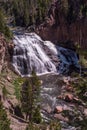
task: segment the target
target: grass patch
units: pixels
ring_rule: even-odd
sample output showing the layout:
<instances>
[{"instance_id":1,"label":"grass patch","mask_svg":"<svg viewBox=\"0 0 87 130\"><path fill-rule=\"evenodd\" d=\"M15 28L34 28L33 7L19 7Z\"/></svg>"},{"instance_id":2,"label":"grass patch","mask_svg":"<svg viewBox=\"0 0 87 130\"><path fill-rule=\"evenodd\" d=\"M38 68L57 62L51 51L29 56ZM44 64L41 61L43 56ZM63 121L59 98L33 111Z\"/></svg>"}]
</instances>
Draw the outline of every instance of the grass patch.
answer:
<instances>
[{"instance_id":1,"label":"grass patch","mask_svg":"<svg viewBox=\"0 0 87 130\"><path fill-rule=\"evenodd\" d=\"M74 89L75 87L75 91L78 96L83 102L87 104L87 78L82 79L84 78L80 78L75 82L73 84Z\"/></svg>"}]
</instances>

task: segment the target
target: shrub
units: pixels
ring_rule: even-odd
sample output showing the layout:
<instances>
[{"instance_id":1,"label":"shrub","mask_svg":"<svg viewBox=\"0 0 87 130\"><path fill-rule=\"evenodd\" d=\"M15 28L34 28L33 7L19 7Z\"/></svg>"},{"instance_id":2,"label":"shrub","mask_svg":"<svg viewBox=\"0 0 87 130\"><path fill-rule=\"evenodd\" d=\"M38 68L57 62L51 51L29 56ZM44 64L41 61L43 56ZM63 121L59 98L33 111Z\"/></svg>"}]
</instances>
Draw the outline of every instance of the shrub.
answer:
<instances>
[{"instance_id":1,"label":"shrub","mask_svg":"<svg viewBox=\"0 0 87 130\"><path fill-rule=\"evenodd\" d=\"M4 108L3 107L2 103L1 102L0 100L0 130L11 130L10 126L10 122L7 118L7 114Z\"/></svg>"},{"instance_id":2,"label":"shrub","mask_svg":"<svg viewBox=\"0 0 87 130\"><path fill-rule=\"evenodd\" d=\"M2 11L1 9L0 11L0 32L4 34L7 39L11 39L12 38L12 34L11 31L10 31L8 26L6 25L3 12Z\"/></svg>"}]
</instances>

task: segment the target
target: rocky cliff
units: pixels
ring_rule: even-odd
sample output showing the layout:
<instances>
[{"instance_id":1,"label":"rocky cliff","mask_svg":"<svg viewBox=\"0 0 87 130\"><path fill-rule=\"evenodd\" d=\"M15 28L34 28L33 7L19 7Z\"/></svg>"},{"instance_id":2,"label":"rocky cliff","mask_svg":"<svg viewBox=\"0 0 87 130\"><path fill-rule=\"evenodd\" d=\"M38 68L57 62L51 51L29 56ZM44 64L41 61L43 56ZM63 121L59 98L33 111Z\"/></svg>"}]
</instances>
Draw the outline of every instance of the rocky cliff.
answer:
<instances>
[{"instance_id":1,"label":"rocky cliff","mask_svg":"<svg viewBox=\"0 0 87 130\"><path fill-rule=\"evenodd\" d=\"M6 42L3 35L1 33L0 35L0 72L1 72L4 65L5 58L6 54L7 50L6 52L7 49Z\"/></svg>"},{"instance_id":2,"label":"rocky cliff","mask_svg":"<svg viewBox=\"0 0 87 130\"><path fill-rule=\"evenodd\" d=\"M12 48L13 44L9 43L11 42L8 43L5 38L3 34L1 32L0 35L0 73L6 68L7 64L7 63L10 59L10 52L12 57L12 52L13 52Z\"/></svg>"},{"instance_id":3,"label":"rocky cliff","mask_svg":"<svg viewBox=\"0 0 87 130\"><path fill-rule=\"evenodd\" d=\"M56 43L61 42L73 41L76 44L78 44L82 46L80 47L87 48L87 1L85 0L74 0L76 1L70 0L55 0L52 4L50 10L49 8L48 17L47 16L46 21L37 29L37 33L39 33L43 39L48 40L50 40Z\"/></svg>"}]
</instances>

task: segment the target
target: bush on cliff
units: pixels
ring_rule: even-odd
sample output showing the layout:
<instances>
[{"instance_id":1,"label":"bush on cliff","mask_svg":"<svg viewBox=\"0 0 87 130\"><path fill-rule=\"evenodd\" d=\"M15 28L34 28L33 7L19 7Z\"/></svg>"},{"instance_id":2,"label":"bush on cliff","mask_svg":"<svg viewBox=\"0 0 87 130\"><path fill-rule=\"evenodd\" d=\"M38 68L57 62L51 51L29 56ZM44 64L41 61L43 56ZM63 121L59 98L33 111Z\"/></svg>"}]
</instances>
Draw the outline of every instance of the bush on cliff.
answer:
<instances>
[{"instance_id":1,"label":"bush on cliff","mask_svg":"<svg viewBox=\"0 0 87 130\"><path fill-rule=\"evenodd\" d=\"M4 15L1 9L0 11L0 32L4 34L7 39L11 39L12 38L12 34L11 31L10 31L8 26L6 25Z\"/></svg>"}]
</instances>

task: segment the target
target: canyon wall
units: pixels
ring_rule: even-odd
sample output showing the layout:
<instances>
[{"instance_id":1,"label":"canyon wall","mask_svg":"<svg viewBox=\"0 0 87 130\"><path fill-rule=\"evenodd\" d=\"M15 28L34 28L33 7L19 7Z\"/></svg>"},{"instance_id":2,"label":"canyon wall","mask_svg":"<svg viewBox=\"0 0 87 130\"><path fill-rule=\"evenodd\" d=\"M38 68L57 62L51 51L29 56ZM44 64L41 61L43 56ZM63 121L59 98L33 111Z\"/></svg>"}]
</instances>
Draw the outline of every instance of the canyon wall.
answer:
<instances>
[{"instance_id":1,"label":"canyon wall","mask_svg":"<svg viewBox=\"0 0 87 130\"><path fill-rule=\"evenodd\" d=\"M1 72L5 62L4 63L5 60L6 52L7 48L6 50L7 46L6 48L6 43L3 35L1 33L0 35L0 72Z\"/></svg>"},{"instance_id":2,"label":"canyon wall","mask_svg":"<svg viewBox=\"0 0 87 130\"><path fill-rule=\"evenodd\" d=\"M64 0L66 1L60 0L56 0L58 1L53 2L50 9L49 8L48 17L47 16L46 20L38 29L37 27L37 32L42 38L46 40L50 40L55 43L62 42L72 41L74 43L81 46L83 48L87 48L87 1L85 0L75 0L77 1L69 0Z\"/></svg>"},{"instance_id":3,"label":"canyon wall","mask_svg":"<svg viewBox=\"0 0 87 130\"><path fill-rule=\"evenodd\" d=\"M5 69L7 68L8 62L8 60L9 62L11 58L10 55L12 56L13 50L13 45L11 41L7 42L7 41L2 33L0 33L0 73Z\"/></svg>"}]
</instances>

